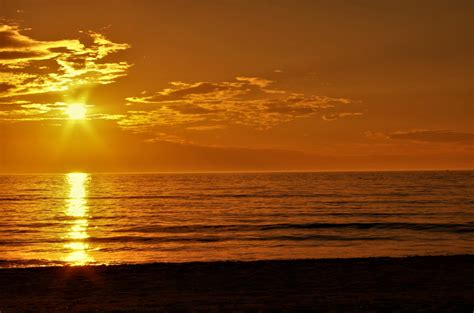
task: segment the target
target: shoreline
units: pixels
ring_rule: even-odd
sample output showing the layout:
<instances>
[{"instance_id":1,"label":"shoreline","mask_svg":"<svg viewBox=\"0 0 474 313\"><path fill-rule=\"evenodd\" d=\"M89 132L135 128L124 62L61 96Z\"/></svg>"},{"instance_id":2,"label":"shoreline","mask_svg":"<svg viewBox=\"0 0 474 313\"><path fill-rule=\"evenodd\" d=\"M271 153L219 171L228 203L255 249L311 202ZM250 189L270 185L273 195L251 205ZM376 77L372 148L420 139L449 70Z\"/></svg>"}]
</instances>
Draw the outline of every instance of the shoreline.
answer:
<instances>
[{"instance_id":1,"label":"shoreline","mask_svg":"<svg viewBox=\"0 0 474 313\"><path fill-rule=\"evenodd\" d=\"M468 253L462 254L444 254L422 255L383 256L355 257L346 257L315 258L275 259L237 260L239 259L219 260L215 260L203 261L205 260L176 262L170 261L163 261L139 263L90 263L82 265L77 265L69 264L65 261L43 260L44 259L34 260L0 260L0 272L3 270L28 269L72 268L84 268L111 267L125 267L158 266L162 265L207 264L230 264L234 263L238 264L243 263L264 263L269 262L273 263L284 262L324 262L328 261L332 262L357 261L403 260L406 259L431 258L458 257L474 258L474 254ZM16 263L16 262L24 264L23 266L1 266L2 264ZM50 261L50 265L46 264Z\"/></svg>"},{"instance_id":2,"label":"shoreline","mask_svg":"<svg viewBox=\"0 0 474 313\"><path fill-rule=\"evenodd\" d=\"M292 311L371 312L394 311L402 312L469 311L474 310L474 255L451 255L445 256L376 257L370 258L238 261L199 262L179 263L158 263L114 265L33 267L25 268L0 268L0 311L5 312L82 312L164 312L173 311L188 312L203 311L218 312L222 311L245 312L285 312Z\"/></svg>"}]
</instances>

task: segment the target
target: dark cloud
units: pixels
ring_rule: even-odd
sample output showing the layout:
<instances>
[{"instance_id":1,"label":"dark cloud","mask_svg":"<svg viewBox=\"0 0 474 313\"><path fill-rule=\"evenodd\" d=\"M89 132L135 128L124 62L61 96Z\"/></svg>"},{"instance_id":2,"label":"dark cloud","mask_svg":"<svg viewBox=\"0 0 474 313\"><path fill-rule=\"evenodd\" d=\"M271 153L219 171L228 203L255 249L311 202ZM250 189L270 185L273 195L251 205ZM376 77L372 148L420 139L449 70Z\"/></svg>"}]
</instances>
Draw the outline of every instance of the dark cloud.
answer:
<instances>
[{"instance_id":1,"label":"dark cloud","mask_svg":"<svg viewBox=\"0 0 474 313\"><path fill-rule=\"evenodd\" d=\"M209 114L218 112L220 110L213 110L201 107L201 106L190 104L191 105L184 104L182 105L175 105L171 107L171 109L178 112L182 114Z\"/></svg>"},{"instance_id":2,"label":"dark cloud","mask_svg":"<svg viewBox=\"0 0 474 313\"><path fill-rule=\"evenodd\" d=\"M0 93L3 92L7 91L15 87L16 86L6 83L0 83Z\"/></svg>"},{"instance_id":3,"label":"dark cloud","mask_svg":"<svg viewBox=\"0 0 474 313\"><path fill-rule=\"evenodd\" d=\"M221 85L207 82L203 82L186 88L174 90L168 93L160 94L155 96L155 100L164 99L182 99L188 96L193 95L199 95L212 93L218 91L228 90L231 89L231 86Z\"/></svg>"},{"instance_id":4,"label":"dark cloud","mask_svg":"<svg viewBox=\"0 0 474 313\"><path fill-rule=\"evenodd\" d=\"M414 130L416 131L399 132L388 134L388 138L396 140L407 140L423 142L452 143L474 143L474 133L466 132L462 132L447 130Z\"/></svg>"},{"instance_id":5,"label":"dark cloud","mask_svg":"<svg viewBox=\"0 0 474 313\"><path fill-rule=\"evenodd\" d=\"M28 59L41 58L48 54L40 51L0 51L0 60Z\"/></svg>"},{"instance_id":6,"label":"dark cloud","mask_svg":"<svg viewBox=\"0 0 474 313\"><path fill-rule=\"evenodd\" d=\"M290 104L286 102L280 102L278 103L270 103L265 105L267 109L266 110L267 112L272 113L284 114L293 115L305 115L314 113L317 109L316 107L308 106L297 106Z\"/></svg>"},{"instance_id":7,"label":"dark cloud","mask_svg":"<svg viewBox=\"0 0 474 313\"><path fill-rule=\"evenodd\" d=\"M0 49L9 48L22 48L31 46L34 43L26 37L21 35L19 31L18 27L7 25L0 25Z\"/></svg>"}]
</instances>

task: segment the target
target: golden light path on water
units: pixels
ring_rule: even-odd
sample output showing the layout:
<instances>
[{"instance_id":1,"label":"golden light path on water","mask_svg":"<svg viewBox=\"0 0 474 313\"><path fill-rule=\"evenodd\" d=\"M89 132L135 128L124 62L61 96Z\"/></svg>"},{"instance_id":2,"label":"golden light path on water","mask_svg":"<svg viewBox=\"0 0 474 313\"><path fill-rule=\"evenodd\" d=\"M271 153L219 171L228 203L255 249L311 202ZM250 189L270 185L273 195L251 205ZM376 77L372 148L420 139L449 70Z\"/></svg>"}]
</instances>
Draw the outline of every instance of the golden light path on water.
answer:
<instances>
[{"instance_id":1,"label":"golden light path on water","mask_svg":"<svg viewBox=\"0 0 474 313\"><path fill-rule=\"evenodd\" d=\"M88 224L87 187L88 189L89 175L85 173L70 173L66 175L69 186L69 195L67 199L66 212L65 212L67 216L71 217L72 223L66 236L68 239L68 243L64 246L70 250L70 251L65 258L65 261L73 265L84 265L95 260L88 254L89 246L86 240L89 236L87 232Z\"/></svg>"}]
</instances>

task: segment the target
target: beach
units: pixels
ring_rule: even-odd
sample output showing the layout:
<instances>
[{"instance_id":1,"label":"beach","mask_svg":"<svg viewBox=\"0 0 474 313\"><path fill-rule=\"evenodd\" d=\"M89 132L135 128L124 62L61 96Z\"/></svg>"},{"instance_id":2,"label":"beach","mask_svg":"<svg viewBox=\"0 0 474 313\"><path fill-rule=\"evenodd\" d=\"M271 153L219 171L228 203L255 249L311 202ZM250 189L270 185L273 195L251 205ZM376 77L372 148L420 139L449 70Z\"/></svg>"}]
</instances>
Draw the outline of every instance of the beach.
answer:
<instances>
[{"instance_id":1,"label":"beach","mask_svg":"<svg viewBox=\"0 0 474 313\"><path fill-rule=\"evenodd\" d=\"M344 312L471 312L474 307L474 255L459 255L455 256L426 256L393 258L286 260L242 262L216 262L160 263L135 265L43 267L29 268L0 268L0 312L170 312L289 312L294 311Z\"/></svg>"}]
</instances>

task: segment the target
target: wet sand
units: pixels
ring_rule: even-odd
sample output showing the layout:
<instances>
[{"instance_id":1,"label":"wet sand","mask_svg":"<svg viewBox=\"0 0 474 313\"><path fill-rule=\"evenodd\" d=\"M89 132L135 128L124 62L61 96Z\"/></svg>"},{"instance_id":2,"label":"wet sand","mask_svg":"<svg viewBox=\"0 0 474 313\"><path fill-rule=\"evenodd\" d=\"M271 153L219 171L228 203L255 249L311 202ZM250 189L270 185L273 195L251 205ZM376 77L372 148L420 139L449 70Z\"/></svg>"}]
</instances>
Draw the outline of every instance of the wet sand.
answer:
<instances>
[{"instance_id":1,"label":"wet sand","mask_svg":"<svg viewBox=\"0 0 474 313\"><path fill-rule=\"evenodd\" d=\"M303 311L334 312L472 312L474 308L474 255L460 256L444 256L392 258L270 261L189 263L78 267L22 268L0 270L0 309L1 313L16 312L220 312L280 312Z\"/></svg>"}]
</instances>

